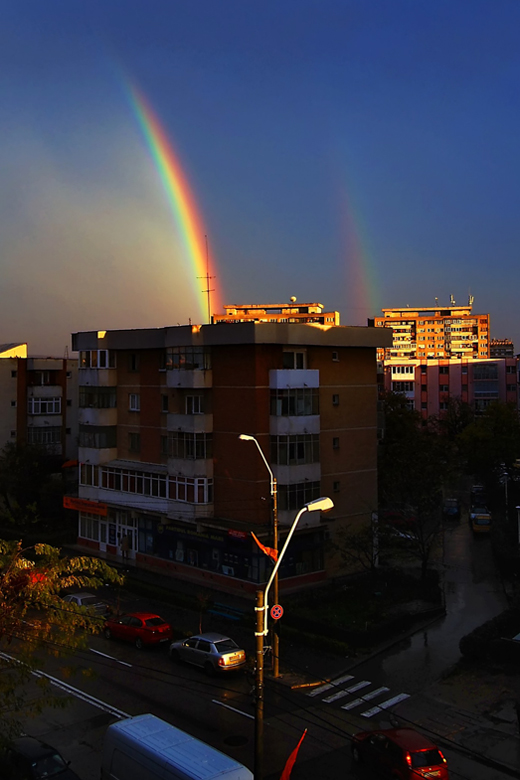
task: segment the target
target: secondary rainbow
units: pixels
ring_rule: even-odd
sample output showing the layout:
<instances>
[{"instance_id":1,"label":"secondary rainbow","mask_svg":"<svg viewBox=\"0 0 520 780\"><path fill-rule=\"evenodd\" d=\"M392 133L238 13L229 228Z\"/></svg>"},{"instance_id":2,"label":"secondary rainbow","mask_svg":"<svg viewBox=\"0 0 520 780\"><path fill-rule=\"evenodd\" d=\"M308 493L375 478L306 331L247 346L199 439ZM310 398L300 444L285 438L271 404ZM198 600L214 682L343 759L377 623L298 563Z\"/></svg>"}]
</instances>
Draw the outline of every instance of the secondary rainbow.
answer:
<instances>
[{"instance_id":1,"label":"secondary rainbow","mask_svg":"<svg viewBox=\"0 0 520 780\"><path fill-rule=\"evenodd\" d=\"M208 287L206 278L209 271L209 286L212 290L211 299L211 310L217 310L219 297L211 257L208 258L205 234L200 213L184 172L161 123L145 98L133 84L126 84L131 104L162 182L174 219L178 227L186 253L192 264L193 287L203 321L208 317L207 291Z\"/></svg>"}]
</instances>

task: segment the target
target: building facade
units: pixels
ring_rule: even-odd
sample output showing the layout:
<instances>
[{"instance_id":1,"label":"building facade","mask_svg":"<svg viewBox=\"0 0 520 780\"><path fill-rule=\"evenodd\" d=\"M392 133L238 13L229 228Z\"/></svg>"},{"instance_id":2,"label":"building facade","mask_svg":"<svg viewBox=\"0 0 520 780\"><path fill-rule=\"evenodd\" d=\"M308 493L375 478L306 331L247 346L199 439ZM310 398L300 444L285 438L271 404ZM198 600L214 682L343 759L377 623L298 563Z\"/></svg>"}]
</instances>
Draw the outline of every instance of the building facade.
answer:
<instances>
[{"instance_id":1,"label":"building facade","mask_svg":"<svg viewBox=\"0 0 520 780\"><path fill-rule=\"evenodd\" d=\"M258 304L224 305L225 314L212 316L212 323L225 322L231 322L235 323L242 322L285 323L316 323L324 325L340 325L340 317L339 312L323 312L324 306L320 303L297 303L295 297L291 302L283 304Z\"/></svg>"},{"instance_id":2,"label":"building facade","mask_svg":"<svg viewBox=\"0 0 520 780\"><path fill-rule=\"evenodd\" d=\"M0 449L8 442L28 443L40 446L57 459L68 460L77 458L78 444L78 416L77 397L78 359L27 357L27 344L0 344Z\"/></svg>"},{"instance_id":3,"label":"building facade","mask_svg":"<svg viewBox=\"0 0 520 780\"><path fill-rule=\"evenodd\" d=\"M490 344L490 357L496 358L499 357L515 357L514 346L512 341L508 339L498 339L492 338Z\"/></svg>"},{"instance_id":4,"label":"building facade","mask_svg":"<svg viewBox=\"0 0 520 780\"><path fill-rule=\"evenodd\" d=\"M390 347L378 350L378 359L382 361L424 359L480 359L489 357L490 341L490 314L472 314L472 303L465 306L459 306L420 308L398 308L382 309L383 316L374 318L375 327L385 327L393 329L393 340Z\"/></svg>"},{"instance_id":5,"label":"building facade","mask_svg":"<svg viewBox=\"0 0 520 780\"><path fill-rule=\"evenodd\" d=\"M381 367L384 390L403 393L408 400L411 407L420 412L422 417L441 416L447 410L450 398L458 398L467 403L478 413L483 412L488 405L496 401L518 405L518 362L515 357L490 359L413 360L385 362Z\"/></svg>"},{"instance_id":6,"label":"building facade","mask_svg":"<svg viewBox=\"0 0 520 780\"><path fill-rule=\"evenodd\" d=\"M241 433L255 436L278 481L278 515L282 540L299 507L323 494L332 497L335 509L324 517L312 512L304 516L280 571L286 589L311 585L339 573L330 542L343 525L368 522L377 506L377 410L376 347L390 344L391 334L377 329L289 323L238 322L148 330L73 333L73 349L79 350L79 495L68 503L78 514L78 543L109 556L120 556L123 539L135 564L227 590L251 593L267 578L268 560L252 540L251 530L266 544L271 544L270 476L254 443L239 440Z\"/></svg>"}]
</instances>

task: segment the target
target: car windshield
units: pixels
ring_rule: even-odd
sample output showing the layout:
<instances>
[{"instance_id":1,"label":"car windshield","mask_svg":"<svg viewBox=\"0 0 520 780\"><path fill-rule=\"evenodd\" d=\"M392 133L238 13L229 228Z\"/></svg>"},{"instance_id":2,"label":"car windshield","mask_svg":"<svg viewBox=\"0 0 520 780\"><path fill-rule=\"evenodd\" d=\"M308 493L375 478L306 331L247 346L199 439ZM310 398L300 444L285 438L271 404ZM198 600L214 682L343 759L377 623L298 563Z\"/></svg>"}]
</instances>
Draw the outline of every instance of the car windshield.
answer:
<instances>
[{"instance_id":1,"label":"car windshield","mask_svg":"<svg viewBox=\"0 0 520 780\"><path fill-rule=\"evenodd\" d=\"M146 627L147 626L160 626L165 625L166 621L165 621L161 618L157 616L156 617L152 617L145 620Z\"/></svg>"},{"instance_id":2,"label":"car windshield","mask_svg":"<svg viewBox=\"0 0 520 780\"><path fill-rule=\"evenodd\" d=\"M218 641L214 643L218 653L221 653L237 649L238 648L238 644L229 638Z\"/></svg>"},{"instance_id":3,"label":"car windshield","mask_svg":"<svg viewBox=\"0 0 520 780\"><path fill-rule=\"evenodd\" d=\"M80 602L82 606L93 606L97 604L98 600L96 596L92 595L90 596L82 597L80 598Z\"/></svg>"},{"instance_id":4,"label":"car windshield","mask_svg":"<svg viewBox=\"0 0 520 780\"><path fill-rule=\"evenodd\" d=\"M489 525L490 523L489 518L485 517L477 517L475 520L475 524L478 525Z\"/></svg>"},{"instance_id":5,"label":"car windshield","mask_svg":"<svg viewBox=\"0 0 520 780\"><path fill-rule=\"evenodd\" d=\"M415 768L433 766L437 766L443 763L442 759L438 750L436 748L427 750L411 753L412 767Z\"/></svg>"},{"instance_id":6,"label":"car windshield","mask_svg":"<svg viewBox=\"0 0 520 780\"><path fill-rule=\"evenodd\" d=\"M33 763L34 777L40 779L51 777L63 772L67 767L66 763L59 753L55 753L40 759Z\"/></svg>"},{"instance_id":7,"label":"car windshield","mask_svg":"<svg viewBox=\"0 0 520 780\"><path fill-rule=\"evenodd\" d=\"M477 515L478 514L483 514L487 515L488 513L488 511L486 507L478 507L473 510L473 514Z\"/></svg>"}]
</instances>

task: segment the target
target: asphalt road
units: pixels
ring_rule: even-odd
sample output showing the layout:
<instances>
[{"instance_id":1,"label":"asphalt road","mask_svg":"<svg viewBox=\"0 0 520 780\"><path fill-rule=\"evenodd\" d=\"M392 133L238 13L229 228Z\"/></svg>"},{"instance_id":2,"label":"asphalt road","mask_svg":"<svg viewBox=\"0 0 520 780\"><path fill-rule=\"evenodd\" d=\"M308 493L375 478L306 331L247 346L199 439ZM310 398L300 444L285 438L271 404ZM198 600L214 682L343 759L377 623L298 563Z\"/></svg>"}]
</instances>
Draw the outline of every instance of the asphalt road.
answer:
<instances>
[{"instance_id":1,"label":"asphalt road","mask_svg":"<svg viewBox=\"0 0 520 780\"><path fill-rule=\"evenodd\" d=\"M492 566L488 540L473 540L465 524L458 524L447 533L444 563L447 607L446 617L369 659L359 663L285 646L286 660L293 662L297 675L286 674L281 682L266 681L265 710L265 780L278 780L286 760L306 728L308 730L292 775L293 780L347 777L366 778L351 764L349 734L362 730L392 726L394 712L413 703L416 722L422 721L420 706L425 689L459 656L458 641L461 635L503 609L503 593ZM28 732L45 738L62 751L82 780L99 780L103 736L108 724L121 716L151 712L205 741L253 769L254 759L254 710L252 682L248 675L241 673L210 679L198 668L171 663L165 646L139 652L134 646L93 635L89 650L74 657L75 675L65 676L62 661L50 658L44 669L76 690L62 691L71 703L65 710L48 710L27 727ZM512 776L484 765L476 756L464 756L448 742L445 749L453 779L493 780ZM120 605L122 612L143 609L156 611L173 624L198 633L200 616L123 592ZM212 616L204 616L203 630L218 630L228 633L252 651L253 633ZM317 683L311 687L290 687L299 681Z\"/></svg>"}]
</instances>

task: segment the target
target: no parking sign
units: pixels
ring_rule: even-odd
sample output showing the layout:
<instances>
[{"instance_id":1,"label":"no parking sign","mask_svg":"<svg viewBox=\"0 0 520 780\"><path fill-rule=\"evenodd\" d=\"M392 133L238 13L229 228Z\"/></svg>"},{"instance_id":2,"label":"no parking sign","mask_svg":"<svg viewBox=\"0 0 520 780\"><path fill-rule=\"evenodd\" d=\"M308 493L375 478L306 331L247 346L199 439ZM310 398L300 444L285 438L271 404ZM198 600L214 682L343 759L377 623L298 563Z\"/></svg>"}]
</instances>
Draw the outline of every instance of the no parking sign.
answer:
<instances>
[{"instance_id":1,"label":"no parking sign","mask_svg":"<svg viewBox=\"0 0 520 780\"><path fill-rule=\"evenodd\" d=\"M280 619L283 615L284 610L282 606L280 605L275 605L271 608L270 613L271 617L275 620L276 620Z\"/></svg>"}]
</instances>

